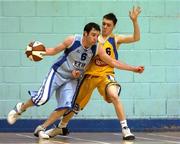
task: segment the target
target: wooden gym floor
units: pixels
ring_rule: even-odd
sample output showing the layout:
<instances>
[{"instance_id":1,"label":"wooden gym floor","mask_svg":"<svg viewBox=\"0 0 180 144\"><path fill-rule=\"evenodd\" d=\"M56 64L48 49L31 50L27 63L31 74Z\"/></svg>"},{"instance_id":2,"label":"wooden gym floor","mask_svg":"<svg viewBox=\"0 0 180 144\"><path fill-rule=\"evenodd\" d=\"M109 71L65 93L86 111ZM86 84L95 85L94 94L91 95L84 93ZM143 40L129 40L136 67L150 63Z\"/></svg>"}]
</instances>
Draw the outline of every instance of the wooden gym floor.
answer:
<instances>
[{"instance_id":1,"label":"wooden gym floor","mask_svg":"<svg viewBox=\"0 0 180 144\"><path fill-rule=\"evenodd\" d=\"M71 133L67 136L58 136L54 138L47 140L40 140L31 133L0 133L0 144L180 144L180 131L178 132L143 132L145 133L140 132L134 133L136 137L136 140L132 141L123 141L122 139L122 135L119 133Z\"/></svg>"}]
</instances>

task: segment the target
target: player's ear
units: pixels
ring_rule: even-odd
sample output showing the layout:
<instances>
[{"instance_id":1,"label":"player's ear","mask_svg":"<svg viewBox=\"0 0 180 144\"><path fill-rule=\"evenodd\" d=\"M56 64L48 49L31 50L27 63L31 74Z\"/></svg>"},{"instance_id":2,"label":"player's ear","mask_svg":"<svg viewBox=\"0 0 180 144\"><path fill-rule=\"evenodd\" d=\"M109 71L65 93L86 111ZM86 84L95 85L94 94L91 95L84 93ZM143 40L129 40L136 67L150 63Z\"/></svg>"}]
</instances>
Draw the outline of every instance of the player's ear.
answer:
<instances>
[{"instance_id":1,"label":"player's ear","mask_svg":"<svg viewBox=\"0 0 180 144\"><path fill-rule=\"evenodd\" d=\"M84 31L83 34L83 36L87 36L88 35L86 31Z\"/></svg>"}]
</instances>

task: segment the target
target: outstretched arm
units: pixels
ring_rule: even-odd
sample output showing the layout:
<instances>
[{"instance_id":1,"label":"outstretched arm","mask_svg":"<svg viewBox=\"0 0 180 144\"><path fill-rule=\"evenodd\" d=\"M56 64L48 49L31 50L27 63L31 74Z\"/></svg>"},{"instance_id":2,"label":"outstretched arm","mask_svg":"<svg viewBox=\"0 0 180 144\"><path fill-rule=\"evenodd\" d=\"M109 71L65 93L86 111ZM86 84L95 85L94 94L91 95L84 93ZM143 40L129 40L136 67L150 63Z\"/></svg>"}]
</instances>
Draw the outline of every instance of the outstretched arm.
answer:
<instances>
[{"instance_id":1,"label":"outstretched arm","mask_svg":"<svg viewBox=\"0 0 180 144\"><path fill-rule=\"evenodd\" d=\"M55 47L53 48L46 48L46 53L44 55L50 56L51 55L55 55L60 52L64 50L69 47L72 43L74 39L74 37L72 36L67 37L62 43L61 43Z\"/></svg>"},{"instance_id":2,"label":"outstretched arm","mask_svg":"<svg viewBox=\"0 0 180 144\"><path fill-rule=\"evenodd\" d=\"M138 73L142 73L144 70L144 66L133 66L123 63L120 61L114 61L111 63L114 63L115 68L119 68L118 69L130 71Z\"/></svg>"},{"instance_id":3,"label":"outstretched arm","mask_svg":"<svg viewBox=\"0 0 180 144\"><path fill-rule=\"evenodd\" d=\"M137 67L129 65L126 64L112 58L108 55L102 47L102 45L99 45L98 50L98 54L101 60L102 60L112 67L114 67L118 69L124 70L131 71L139 73L142 73L144 70L144 66L137 66Z\"/></svg>"},{"instance_id":4,"label":"outstretched arm","mask_svg":"<svg viewBox=\"0 0 180 144\"><path fill-rule=\"evenodd\" d=\"M134 33L132 35L126 36L122 35L118 35L116 36L116 40L118 44L125 43L130 43L140 40L140 31L138 23L138 17L141 12L141 8L139 7L132 7L134 8L130 11L129 12L129 16L132 21L134 30Z\"/></svg>"}]
</instances>

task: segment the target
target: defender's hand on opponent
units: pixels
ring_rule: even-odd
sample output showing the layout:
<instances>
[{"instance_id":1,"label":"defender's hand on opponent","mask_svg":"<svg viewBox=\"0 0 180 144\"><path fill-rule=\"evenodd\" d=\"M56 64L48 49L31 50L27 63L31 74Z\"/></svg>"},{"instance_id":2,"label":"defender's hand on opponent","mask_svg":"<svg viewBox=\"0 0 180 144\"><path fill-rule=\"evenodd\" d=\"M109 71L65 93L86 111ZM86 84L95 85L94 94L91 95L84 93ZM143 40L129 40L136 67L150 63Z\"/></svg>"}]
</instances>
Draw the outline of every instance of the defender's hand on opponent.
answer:
<instances>
[{"instance_id":1,"label":"defender's hand on opponent","mask_svg":"<svg viewBox=\"0 0 180 144\"><path fill-rule=\"evenodd\" d=\"M134 22L135 21L137 21L138 16L141 12L141 8L139 6L137 7L133 7L133 8L130 12L129 10L129 15L130 19Z\"/></svg>"}]
</instances>

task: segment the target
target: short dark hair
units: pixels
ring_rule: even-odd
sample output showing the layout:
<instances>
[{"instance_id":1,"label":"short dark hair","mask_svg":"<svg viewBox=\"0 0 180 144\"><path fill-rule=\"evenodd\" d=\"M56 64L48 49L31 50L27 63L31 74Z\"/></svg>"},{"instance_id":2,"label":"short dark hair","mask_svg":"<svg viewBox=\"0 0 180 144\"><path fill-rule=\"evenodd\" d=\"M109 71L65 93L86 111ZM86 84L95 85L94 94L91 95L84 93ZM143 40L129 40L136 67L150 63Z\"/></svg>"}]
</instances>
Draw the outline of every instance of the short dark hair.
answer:
<instances>
[{"instance_id":1,"label":"short dark hair","mask_svg":"<svg viewBox=\"0 0 180 144\"><path fill-rule=\"evenodd\" d=\"M89 33L93 28L98 31L100 31L100 27L97 23L91 22L87 24L86 24L84 28L84 32L85 30L89 35Z\"/></svg>"},{"instance_id":2,"label":"short dark hair","mask_svg":"<svg viewBox=\"0 0 180 144\"><path fill-rule=\"evenodd\" d=\"M115 26L117 22L117 19L115 15L116 14L110 13L109 13L103 16L103 20L104 18L110 20L112 20Z\"/></svg>"}]
</instances>

